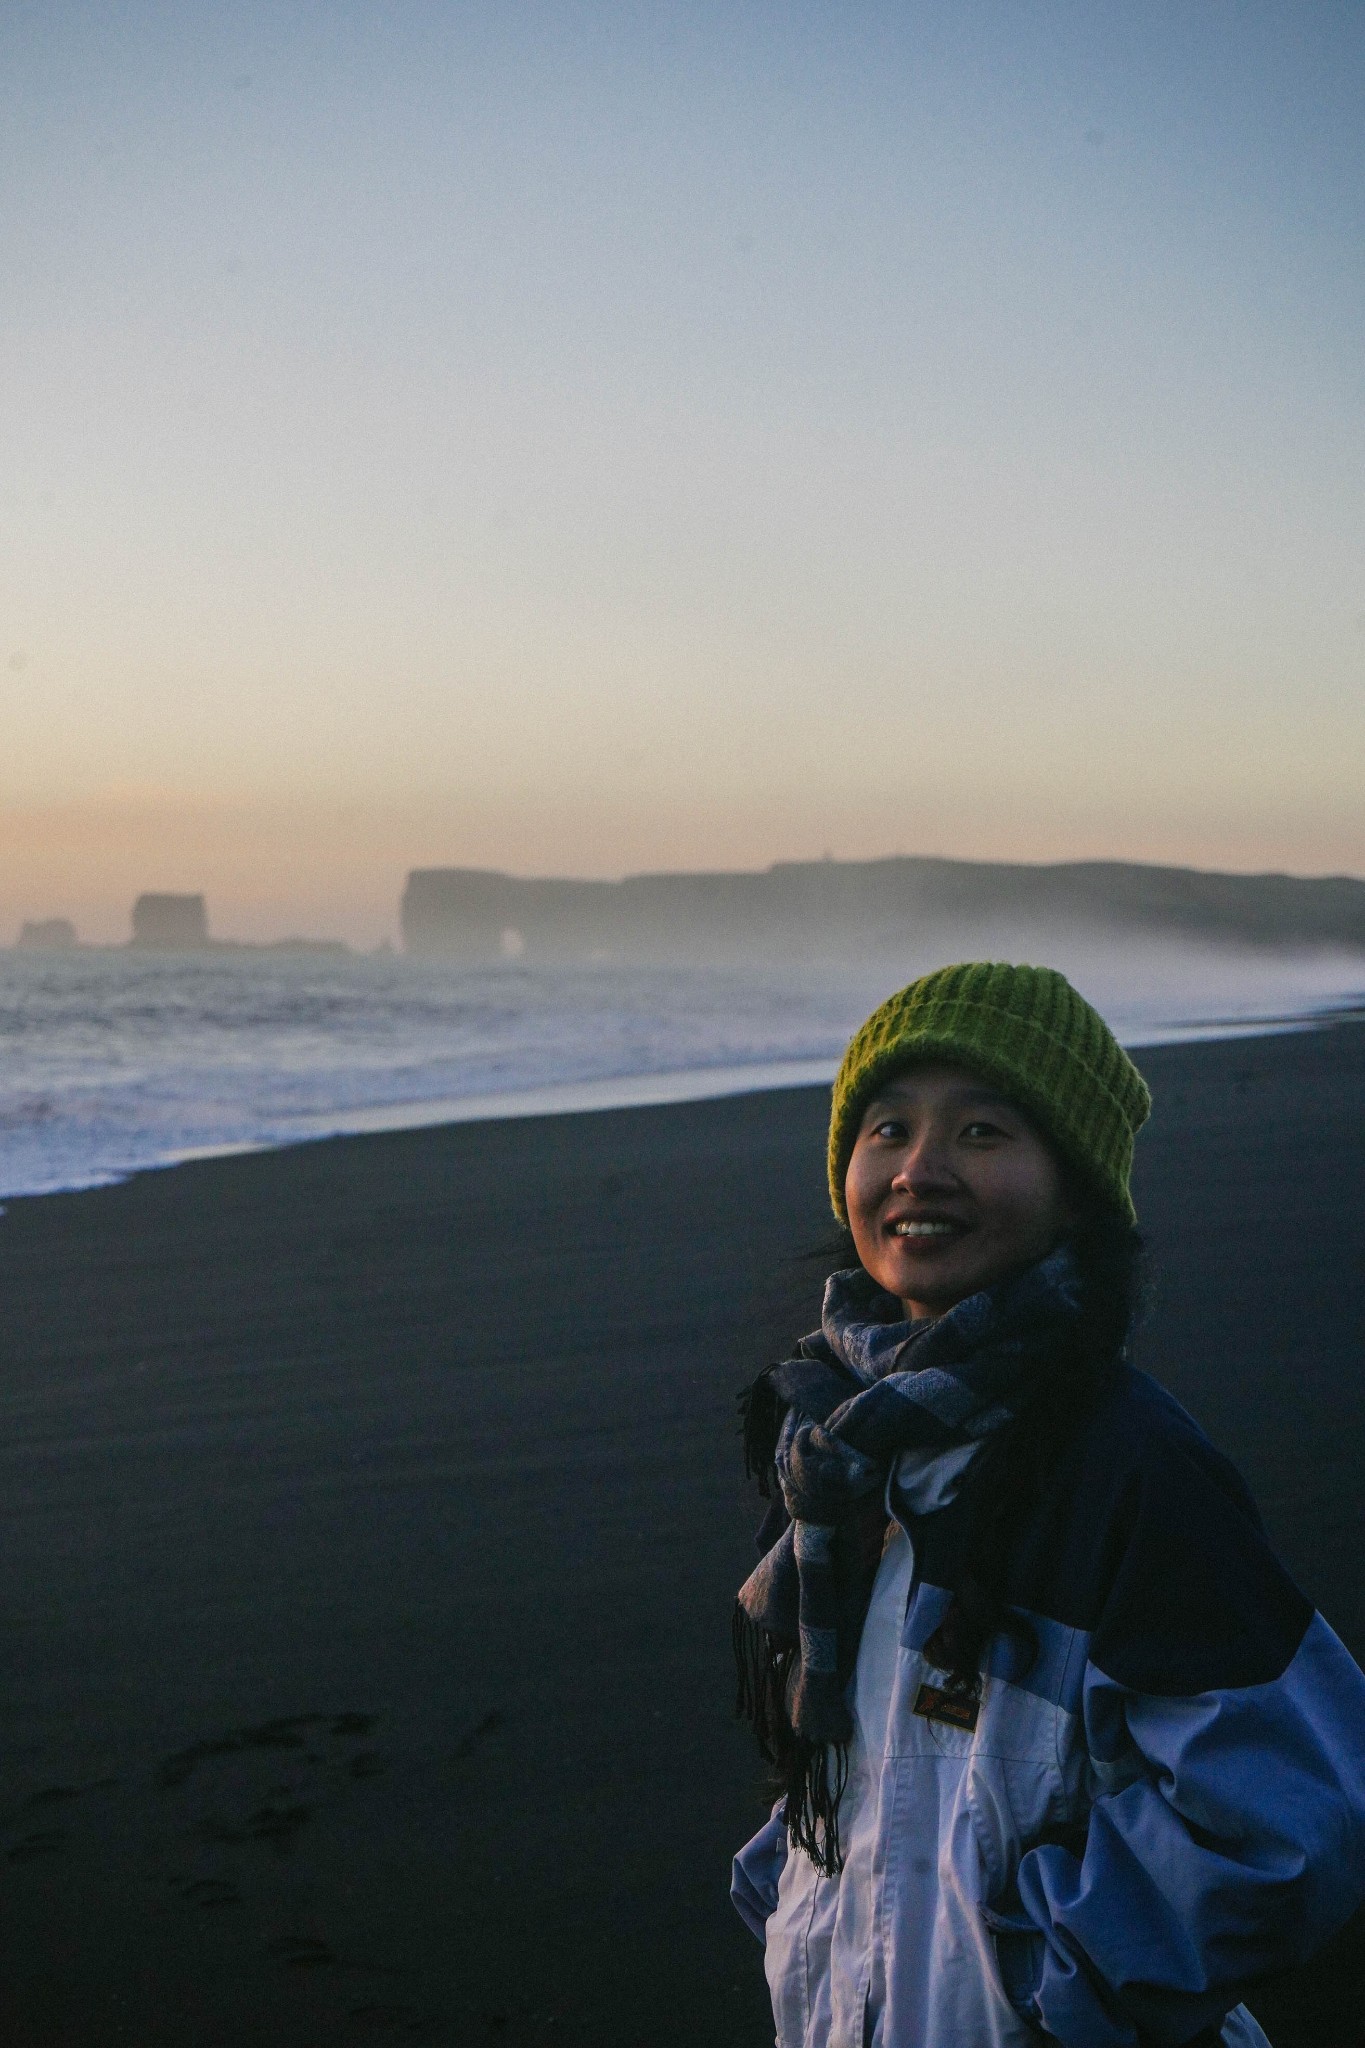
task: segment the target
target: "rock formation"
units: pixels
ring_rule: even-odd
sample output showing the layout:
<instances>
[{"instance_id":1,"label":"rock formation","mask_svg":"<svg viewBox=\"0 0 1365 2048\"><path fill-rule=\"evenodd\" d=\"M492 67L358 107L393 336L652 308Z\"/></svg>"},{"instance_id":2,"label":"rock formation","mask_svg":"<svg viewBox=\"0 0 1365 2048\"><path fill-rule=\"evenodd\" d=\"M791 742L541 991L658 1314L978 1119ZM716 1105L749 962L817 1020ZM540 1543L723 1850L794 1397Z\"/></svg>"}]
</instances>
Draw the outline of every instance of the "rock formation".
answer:
<instances>
[{"instance_id":1,"label":"rock formation","mask_svg":"<svg viewBox=\"0 0 1365 2048\"><path fill-rule=\"evenodd\" d=\"M79 942L73 923L65 918L50 918L24 922L16 944L22 950L67 950L75 948Z\"/></svg>"},{"instance_id":2,"label":"rock formation","mask_svg":"<svg viewBox=\"0 0 1365 2048\"><path fill-rule=\"evenodd\" d=\"M209 946L205 897L201 894L186 895L145 892L137 898L132 911L132 945L137 948L176 951L204 950Z\"/></svg>"},{"instance_id":3,"label":"rock formation","mask_svg":"<svg viewBox=\"0 0 1365 2048\"><path fill-rule=\"evenodd\" d=\"M1365 881L1348 877L1300 878L1279 874L1241 875L1113 862L1025 865L895 857L873 862L780 863L762 872L640 875L613 882L518 878L492 871L454 868L414 870L408 877L400 911L406 950L490 962L524 950L527 959L751 962L874 955L903 949L929 928L950 932L983 931L997 944L1022 943L1030 932L1086 929L1142 931L1236 945L1365 948Z\"/></svg>"}]
</instances>

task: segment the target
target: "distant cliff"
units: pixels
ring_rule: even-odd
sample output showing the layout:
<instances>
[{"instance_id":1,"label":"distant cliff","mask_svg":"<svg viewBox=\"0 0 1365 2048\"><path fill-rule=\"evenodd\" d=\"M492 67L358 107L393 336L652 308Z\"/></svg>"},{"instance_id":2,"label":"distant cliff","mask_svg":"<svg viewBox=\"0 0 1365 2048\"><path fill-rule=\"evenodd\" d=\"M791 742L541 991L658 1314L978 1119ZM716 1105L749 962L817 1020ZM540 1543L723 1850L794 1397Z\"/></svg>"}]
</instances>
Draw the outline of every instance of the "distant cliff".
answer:
<instances>
[{"instance_id":1,"label":"distant cliff","mask_svg":"<svg viewBox=\"0 0 1365 2048\"><path fill-rule=\"evenodd\" d=\"M1279 874L1241 875L1113 862L1022 865L896 857L872 862L779 863L762 872L639 875L617 882L525 879L479 869L423 869L410 872L401 904L402 929L406 950L483 962L524 953L530 958L743 961L841 956L903 949L929 929L988 927L993 934L1076 927L1137 930L1258 946L1342 947L1365 952L1365 881L1348 877L1300 878Z\"/></svg>"}]
</instances>

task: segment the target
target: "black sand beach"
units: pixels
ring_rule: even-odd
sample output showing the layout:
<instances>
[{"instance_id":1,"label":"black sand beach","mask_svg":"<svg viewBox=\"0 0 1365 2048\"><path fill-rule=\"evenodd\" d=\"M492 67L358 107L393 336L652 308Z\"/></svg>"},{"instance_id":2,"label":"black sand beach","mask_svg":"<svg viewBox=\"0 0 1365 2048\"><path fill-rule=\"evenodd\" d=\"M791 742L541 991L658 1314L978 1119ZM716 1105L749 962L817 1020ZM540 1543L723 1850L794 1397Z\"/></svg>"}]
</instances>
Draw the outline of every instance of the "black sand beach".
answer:
<instances>
[{"instance_id":1,"label":"black sand beach","mask_svg":"<svg viewBox=\"0 0 1365 2048\"><path fill-rule=\"evenodd\" d=\"M0 1779L0 2043L5 2048L311 2048L377 2041L592 2044L599 2048L757 2048L771 2037L758 1952L727 1905L728 1856L759 1817L756 1762L730 1718L729 1605L750 1558L751 1507L740 1482L734 1390L813 1316L820 1268L792 1261L829 1230L822 1180L823 1090L335 1141L147 1174L113 1190L11 1203L0 1225L3 1721ZM1365 1029L1318 1032L1144 1052L1158 1110L1140 1148L1139 1203L1158 1266L1158 1299L1139 1353L1243 1467L1290 1566L1358 1656L1365 1651L1365 1192ZM1279 2048L1350 2048L1365 2041L1365 1968L1354 1928L1312 1969L1251 1999Z\"/></svg>"}]
</instances>

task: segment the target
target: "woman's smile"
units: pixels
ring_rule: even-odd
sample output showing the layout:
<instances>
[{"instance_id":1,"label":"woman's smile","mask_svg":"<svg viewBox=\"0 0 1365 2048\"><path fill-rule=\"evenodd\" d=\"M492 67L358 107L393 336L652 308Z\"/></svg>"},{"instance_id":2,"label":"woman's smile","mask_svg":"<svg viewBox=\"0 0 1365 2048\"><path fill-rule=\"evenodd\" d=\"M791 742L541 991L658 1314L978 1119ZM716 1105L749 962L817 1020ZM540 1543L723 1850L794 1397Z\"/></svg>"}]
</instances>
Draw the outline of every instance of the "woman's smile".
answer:
<instances>
[{"instance_id":1,"label":"woman's smile","mask_svg":"<svg viewBox=\"0 0 1365 2048\"><path fill-rule=\"evenodd\" d=\"M956 1236L969 1227L957 1220L920 1218L922 1219L899 1219L887 1226L893 1236L922 1239Z\"/></svg>"}]
</instances>

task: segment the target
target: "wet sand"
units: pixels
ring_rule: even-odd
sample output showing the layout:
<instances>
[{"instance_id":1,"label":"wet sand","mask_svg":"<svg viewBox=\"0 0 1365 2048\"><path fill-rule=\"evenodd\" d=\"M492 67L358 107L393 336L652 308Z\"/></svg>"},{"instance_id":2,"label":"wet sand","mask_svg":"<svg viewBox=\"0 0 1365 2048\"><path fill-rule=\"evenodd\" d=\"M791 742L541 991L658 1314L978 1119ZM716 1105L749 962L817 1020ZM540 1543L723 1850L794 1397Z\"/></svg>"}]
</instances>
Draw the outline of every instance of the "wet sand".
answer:
<instances>
[{"instance_id":1,"label":"wet sand","mask_svg":"<svg viewBox=\"0 0 1365 2048\"><path fill-rule=\"evenodd\" d=\"M345 1139L146 1174L116 1189L11 1203L0 1225L3 1703L0 1779L0 2041L8 2048L319 2048L371 2041L592 2044L596 2048L756 2048L771 2039L758 1952L727 1906L728 1857L758 1813L757 1767L730 1716L729 1603L750 1559L751 1508L740 1481L733 1392L812 1317L820 1269L795 1257L826 1236L821 1089L704 1103ZM1293 1569L1358 1655L1365 1651L1360 1502L1365 1485L1364 1029L1144 1051L1159 1108L1140 1151L1139 1202L1156 1257L1160 1293L1140 1353L1242 1466ZM1354 1929L1311 1972L1253 1998L1278 2048L1365 2043L1365 1969Z\"/></svg>"}]
</instances>

